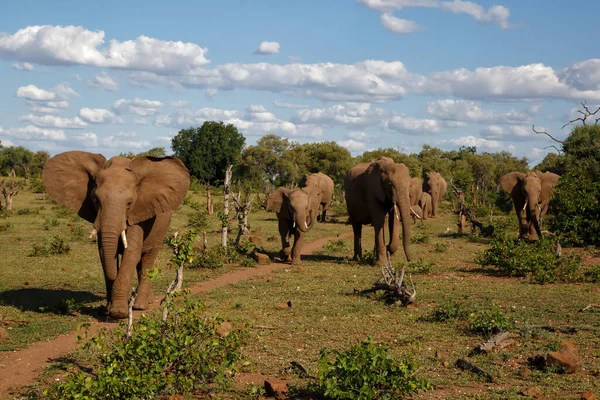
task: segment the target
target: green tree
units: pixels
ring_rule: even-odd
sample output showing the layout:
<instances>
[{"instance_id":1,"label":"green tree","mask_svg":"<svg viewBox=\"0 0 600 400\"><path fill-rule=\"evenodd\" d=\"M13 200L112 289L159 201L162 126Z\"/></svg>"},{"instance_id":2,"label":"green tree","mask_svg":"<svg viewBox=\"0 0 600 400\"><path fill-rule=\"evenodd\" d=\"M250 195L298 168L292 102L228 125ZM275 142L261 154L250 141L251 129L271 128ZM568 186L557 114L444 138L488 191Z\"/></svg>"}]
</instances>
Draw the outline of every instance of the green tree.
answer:
<instances>
[{"instance_id":1,"label":"green tree","mask_svg":"<svg viewBox=\"0 0 600 400\"><path fill-rule=\"evenodd\" d=\"M190 171L191 175L202 181L207 181L213 184L224 180L226 168L237 161L245 142L245 138L234 125L213 121L205 121L201 127L197 128L192 127L180 130L171 142L174 155L181 159Z\"/></svg>"},{"instance_id":2,"label":"green tree","mask_svg":"<svg viewBox=\"0 0 600 400\"><path fill-rule=\"evenodd\" d=\"M560 155L555 153L548 153L544 158L539 164L534 167L534 170L538 170L544 172L552 172L561 175L565 173L566 169L566 164L565 166L566 158L564 155Z\"/></svg>"},{"instance_id":3,"label":"green tree","mask_svg":"<svg viewBox=\"0 0 600 400\"><path fill-rule=\"evenodd\" d=\"M299 152L304 153L305 157L299 154L297 160L306 162L306 172L311 173L321 172L331 177L336 184L340 184L348 171L354 165L350 152L345 148L339 145L335 142L319 142L303 144L299 146Z\"/></svg>"},{"instance_id":4,"label":"green tree","mask_svg":"<svg viewBox=\"0 0 600 400\"><path fill-rule=\"evenodd\" d=\"M416 155L412 154L409 155L401 152L393 148L380 148L376 150L367 151L357 158L358 163L367 162L371 162L376 160L383 156L393 159L396 162L405 164L409 169L411 177L422 177L423 174L421 162Z\"/></svg>"},{"instance_id":5,"label":"green tree","mask_svg":"<svg viewBox=\"0 0 600 400\"><path fill-rule=\"evenodd\" d=\"M31 171L31 167L34 157L34 153L22 146L11 146L0 149L0 170L2 175L15 176L22 176L29 177Z\"/></svg>"}]
</instances>

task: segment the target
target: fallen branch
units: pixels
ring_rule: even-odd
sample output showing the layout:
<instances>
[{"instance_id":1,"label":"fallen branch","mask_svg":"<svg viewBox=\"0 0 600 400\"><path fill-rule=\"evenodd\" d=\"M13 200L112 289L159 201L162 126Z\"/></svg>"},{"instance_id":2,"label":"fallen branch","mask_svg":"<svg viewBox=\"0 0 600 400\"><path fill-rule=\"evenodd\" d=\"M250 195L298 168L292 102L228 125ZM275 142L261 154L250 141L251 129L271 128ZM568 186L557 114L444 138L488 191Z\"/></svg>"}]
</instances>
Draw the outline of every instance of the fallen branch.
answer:
<instances>
[{"instance_id":1,"label":"fallen branch","mask_svg":"<svg viewBox=\"0 0 600 400\"><path fill-rule=\"evenodd\" d=\"M132 296L129 302L128 313L128 324L126 336L131 338L132 334L133 316L133 308L137 295L138 294L134 291L133 290L132 295Z\"/></svg>"},{"instance_id":2,"label":"fallen branch","mask_svg":"<svg viewBox=\"0 0 600 400\"><path fill-rule=\"evenodd\" d=\"M592 304L590 304L580 310L578 311L581 312L586 311L593 308L597 308L600 309L600 305Z\"/></svg>"},{"instance_id":3,"label":"fallen branch","mask_svg":"<svg viewBox=\"0 0 600 400\"><path fill-rule=\"evenodd\" d=\"M379 281L375 282L371 288L361 290L355 289L354 293L361 295L363 295L376 292L381 290L386 292L385 296L388 303L395 304L401 303L404 306L413 303L416 297L416 289L410 275L409 277L412 287L412 292L408 287L404 281L405 267L403 264L400 276L392 266L389 251L387 254L387 264L382 266L382 277Z\"/></svg>"},{"instance_id":4,"label":"fallen branch","mask_svg":"<svg viewBox=\"0 0 600 400\"><path fill-rule=\"evenodd\" d=\"M500 349L501 350L514 344L516 342L512 339L519 337L519 335L508 332L502 331L492 337L485 342L479 345L478 350L484 352L490 352L496 349Z\"/></svg>"},{"instance_id":5,"label":"fallen branch","mask_svg":"<svg viewBox=\"0 0 600 400\"><path fill-rule=\"evenodd\" d=\"M472 372L480 376L485 379L485 381L490 383L494 382L494 377L489 373L483 370L477 366L466 360L462 359L458 359L455 364L459 369Z\"/></svg>"}]
</instances>

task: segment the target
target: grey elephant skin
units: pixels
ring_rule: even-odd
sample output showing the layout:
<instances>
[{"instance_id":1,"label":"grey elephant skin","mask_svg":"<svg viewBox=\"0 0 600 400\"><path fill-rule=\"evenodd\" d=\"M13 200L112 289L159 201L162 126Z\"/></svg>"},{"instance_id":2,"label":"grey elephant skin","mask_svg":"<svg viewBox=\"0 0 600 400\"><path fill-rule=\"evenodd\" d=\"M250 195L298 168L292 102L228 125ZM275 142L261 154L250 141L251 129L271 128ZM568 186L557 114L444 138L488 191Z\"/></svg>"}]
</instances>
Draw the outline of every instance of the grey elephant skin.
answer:
<instances>
[{"instance_id":1,"label":"grey elephant skin","mask_svg":"<svg viewBox=\"0 0 600 400\"><path fill-rule=\"evenodd\" d=\"M280 257L283 261L298 265L301 261L301 253L304 240L304 235L313 228L319 204L317 200L311 199L308 193L302 189L290 189L281 187L271 194L267 200L267 209L275 211L278 221L278 228L281 240L282 246L280 253ZM294 238L293 248L290 243L292 235Z\"/></svg>"},{"instance_id":2,"label":"grey elephant skin","mask_svg":"<svg viewBox=\"0 0 600 400\"><path fill-rule=\"evenodd\" d=\"M428 193L431 197L432 207L432 217L435 217L439 215L438 207L445 193L447 188L447 184L443 177L437 172L426 172L426 179L424 184L423 191Z\"/></svg>"},{"instance_id":3,"label":"grey elephant skin","mask_svg":"<svg viewBox=\"0 0 600 400\"><path fill-rule=\"evenodd\" d=\"M421 208L422 212L422 219L424 220L428 219L432 217L432 203L431 196L428 194L430 193L422 192L418 202L418 206Z\"/></svg>"},{"instance_id":4,"label":"grey elephant skin","mask_svg":"<svg viewBox=\"0 0 600 400\"><path fill-rule=\"evenodd\" d=\"M362 257L361 237L363 224L373 224L375 235L375 250L377 254L378 265L387 264L386 249L392 256L399 247L399 241L400 225L402 225L402 239L403 247L407 260L411 260L410 249L411 226L410 221L410 190L411 180L408 169L403 163L395 163L391 158L383 157L373 163L361 163L351 169L345 177L344 186L347 207L354 234L354 254L353 259L357 260ZM386 216L388 217L389 244L386 248L384 241L384 227Z\"/></svg>"},{"instance_id":5,"label":"grey elephant skin","mask_svg":"<svg viewBox=\"0 0 600 400\"><path fill-rule=\"evenodd\" d=\"M153 265L168 230L172 212L182 203L190 184L189 171L179 159L171 157L160 158L142 157L131 160L124 157L113 157L107 161L104 156L81 151L69 151L55 156L47 161L43 169L42 178L48 196L93 224L98 234L98 249L105 277L108 314L114 318L126 318L128 314L128 299L131 291L133 275L137 270L138 286L134 309L146 309L152 297L152 291L147 272Z\"/></svg>"},{"instance_id":6,"label":"grey elephant skin","mask_svg":"<svg viewBox=\"0 0 600 400\"><path fill-rule=\"evenodd\" d=\"M519 220L519 238L528 239L534 240L542 236L540 225L542 216L546 214L548 210L550 198L554 192L554 188L560 178L556 173L535 171L527 173L515 171L502 176L501 181L501 186L511 197L515 207L515 211Z\"/></svg>"},{"instance_id":7,"label":"grey elephant skin","mask_svg":"<svg viewBox=\"0 0 600 400\"><path fill-rule=\"evenodd\" d=\"M334 183L332 179L326 174L320 172L308 175L302 178L299 184L303 191L307 193L311 197L311 201L317 202L322 208L322 212L318 219L321 222L326 222L326 213L333 199Z\"/></svg>"},{"instance_id":8,"label":"grey elephant skin","mask_svg":"<svg viewBox=\"0 0 600 400\"><path fill-rule=\"evenodd\" d=\"M412 179L411 177L410 196L410 204L413 208L418 205L419 201L420 198L423 192L423 181L421 178L417 177L413 177Z\"/></svg>"}]
</instances>

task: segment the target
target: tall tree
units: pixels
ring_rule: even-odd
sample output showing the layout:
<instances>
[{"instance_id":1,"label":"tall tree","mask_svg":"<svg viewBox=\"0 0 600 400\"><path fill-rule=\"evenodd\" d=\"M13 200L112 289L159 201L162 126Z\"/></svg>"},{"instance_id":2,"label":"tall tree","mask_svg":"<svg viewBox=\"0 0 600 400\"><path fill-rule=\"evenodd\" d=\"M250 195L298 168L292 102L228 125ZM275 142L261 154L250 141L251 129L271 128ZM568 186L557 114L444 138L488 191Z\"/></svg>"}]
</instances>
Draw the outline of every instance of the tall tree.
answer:
<instances>
[{"instance_id":1,"label":"tall tree","mask_svg":"<svg viewBox=\"0 0 600 400\"><path fill-rule=\"evenodd\" d=\"M353 165L353 160L349 151L335 142L317 142L304 144L298 147L306 156L306 172L311 173L321 172L331 177L336 184L340 184L348 171Z\"/></svg>"},{"instance_id":2,"label":"tall tree","mask_svg":"<svg viewBox=\"0 0 600 400\"><path fill-rule=\"evenodd\" d=\"M181 159L190 171L191 175L200 180L208 181L212 184L223 181L225 177L225 172L228 166L235 163L238 159L245 142L245 138L234 125L221 122L207 121L200 127L180 130L171 142L174 155Z\"/></svg>"},{"instance_id":3,"label":"tall tree","mask_svg":"<svg viewBox=\"0 0 600 400\"><path fill-rule=\"evenodd\" d=\"M14 177L18 175L28 177L31 170L31 166L34 156L33 152L21 146L13 146L0 149L0 170L2 174Z\"/></svg>"}]
</instances>

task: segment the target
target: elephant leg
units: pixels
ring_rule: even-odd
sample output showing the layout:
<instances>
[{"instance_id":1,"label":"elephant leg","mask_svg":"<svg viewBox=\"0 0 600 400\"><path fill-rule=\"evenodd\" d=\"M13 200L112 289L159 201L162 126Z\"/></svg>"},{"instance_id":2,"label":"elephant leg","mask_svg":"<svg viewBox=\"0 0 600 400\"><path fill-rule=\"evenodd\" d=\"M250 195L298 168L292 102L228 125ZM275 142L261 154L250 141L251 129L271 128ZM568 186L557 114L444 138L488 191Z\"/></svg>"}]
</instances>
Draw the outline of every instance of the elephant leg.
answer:
<instances>
[{"instance_id":1,"label":"elephant leg","mask_svg":"<svg viewBox=\"0 0 600 400\"><path fill-rule=\"evenodd\" d=\"M354 254L352 260L357 261L358 261L363 258L362 257L362 248L361 244L362 228L362 224L353 222L352 225L354 236Z\"/></svg>"},{"instance_id":2,"label":"elephant leg","mask_svg":"<svg viewBox=\"0 0 600 400\"><path fill-rule=\"evenodd\" d=\"M155 248L143 254L141 260L137 266L138 283L137 290L137 296L134 305L134 309L139 310L147 309L150 302L153 298L153 293L151 285L151 281L147 274L148 270L152 268L158 255L159 249Z\"/></svg>"},{"instance_id":3,"label":"elephant leg","mask_svg":"<svg viewBox=\"0 0 600 400\"><path fill-rule=\"evenodd\" d=\"M122 261L117 276L112 287L112 293L109 311L110 316L117 318L126 318L128 315L128 302L131 292L133 276L137 266L141 259L141 255L143 238L143 232L140 226L133 226L128 228L127 233L128 248L124 250Z\"/></svg>"},{"instance_id":4,"label":"elephant leg","mask_svg":"<svg viewBox=\"0 0 600 400\"><path fill-rule=\"evenodd\" d=\"M386 248L384 238L384 223L385 217L381 218L374 218L373 224L374 228L375 238L375 248L377 255L377 265L386 265L387 261Z\"/></svg>"},{"instance_id":5,"label":"elephant leg","mask_svg":"<svg viewBox=\"0 0 600 400\"><path fill-rule=\"evenodd\" d=\"M392 255L398 250L399 246L399 238L400 226L399 219L400 217L398 209L394 209L394 212L390 212L388 217L389 239L389 243L386 249ZM413 217L414 222L416 222L416 218ZM386 258L387 261L387 255Z\"/></svg>"},{"instance_id":6,"label":"elephant leg","mask_svg":"<svg viewBox=\"0 0 600 400\"><path fill-rule=\"evenodd\" d=\"M304 241L304 233L297 228L294 232L294 242L292 250L292 256L291 265L297 265L301 263L301 253Z\"/></svg>"},{"instance_id":7,"label":"elephant leg","mask_svg":"<svg viewBox=\"0 0 600 400\"><path fill-rule=\"evenodd\" d=\"M289 222L285 218L278 218L279 224L278 226L282 244L282 249L280 252L280 257L283 262L287 262L291 261L290 230Z\"/></svg>"},{"instance_id":8,"label":"elephant leg","mask_svg":"<svg viewBox=\"0 0 600 400\"><path fill-rule=\"evenodd\" d=\"M323 203L323 207L322 211L321 218L320 222L326 222L326 215L329 205L329 203Z\"/></svg>"}]
</instances>

